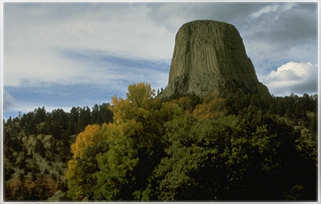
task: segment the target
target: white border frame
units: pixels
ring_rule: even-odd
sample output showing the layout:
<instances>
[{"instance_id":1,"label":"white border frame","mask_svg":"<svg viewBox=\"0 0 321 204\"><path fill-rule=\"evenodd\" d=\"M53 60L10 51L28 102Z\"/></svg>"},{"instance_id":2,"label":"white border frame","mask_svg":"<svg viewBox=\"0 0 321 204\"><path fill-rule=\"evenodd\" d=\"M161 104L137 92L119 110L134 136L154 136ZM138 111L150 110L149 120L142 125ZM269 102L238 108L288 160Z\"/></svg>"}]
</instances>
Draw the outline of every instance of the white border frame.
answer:
<instances>
[{"instance_id":1,"label":"white border frame","mask_svg":"<svg viewBox=\"0 0 321 204\"><path fill-rule=\"evenodd\" d=\"M3 135L3 117L4 91L4 84L3 86L4 80L4 70L3 72L4 64L4 15L4 5L0 0L0 95L1 93L0 100L0 120L1 118L0 127L1 135L0 139L1 143L1 149L0 147L1 153L0 172L1 173L0 178L1 185L0 186L0 203L3 202L4 198L4 178L3 180L4 174L4 162L3 157L4 153L3 146L4 142Z\"/></svg>"},{"instance_id":2,"label":"white border frame","mask_svg":"<svg viewBox=\"0 0 321 204\"><path fill-rule=\"evenodd\" d=\"M200 3L211 2L224 3L228 2L243 3L299 3L317 3L317 15L318 37L317 35L318 43L318 110L318 176L318 186L317 184L318 192L318 201L314 202L295 202L298 203L321 203L321 184L320 171L321 173L320 164L320 148L321 144L320 131L321 126L320 119L321 115L320 111L321 107L321 100L320 96L321 84L320 80L321 78L321 69L320 71L321 59L320 53L321 43L320 16L321 11L320 0L302 0L298 1L292 0L260 0L262 1L254 0L210 0L144 0L100 0L83 0L85 1L77 0L10 0L0 0L0 95L0 117L1 121L0 126L1 151L0 170L0 183L1 181L0 190L0 203L16 203L14 204L27 203L25 202L18 202L14 201L10 202L5 202L3 194L4 192L4 163L3 156L4 152L3 147L4 142L3 137L3 123L4 93L4 70L3 72L4 66L4 4L7 3L131 3L135 2L140 3L190 3L195 2ZM101 203L103 202L48 202L50 203ZM211 203L216 201L208 201L206 202L190 202L193 203ZM260 202L254 201L253 203L277 203L275 202ZM129 203L127 202L107 202L110 203ZM49 203L47 202L29 202L32 203ZM169 203L167 202L152 202L155 203ZM239 203L243 203L245 204L250 202L236 202ZM129 202L132 203L142 203L140 202ZM223 202L226 203L236 203L234 202ZM284 203L294 203L292 202L281 202ZM186 203L184 202L174 202L177 203Z\"/></svg>"}]
</instances>

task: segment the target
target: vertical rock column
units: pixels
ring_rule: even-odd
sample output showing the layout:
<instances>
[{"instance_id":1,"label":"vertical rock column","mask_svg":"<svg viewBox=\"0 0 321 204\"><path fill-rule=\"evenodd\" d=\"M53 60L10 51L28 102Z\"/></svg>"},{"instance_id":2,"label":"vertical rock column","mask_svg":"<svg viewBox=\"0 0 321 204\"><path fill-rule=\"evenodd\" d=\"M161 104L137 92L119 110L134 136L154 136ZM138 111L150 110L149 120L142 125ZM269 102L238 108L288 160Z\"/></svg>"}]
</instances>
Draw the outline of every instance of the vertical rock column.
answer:
<instances>
[{"instance_id":1,"label":"vertical rock column","mask_svg":"<svg viewBox=\"0 0 321 204\"><path fill-rule=\"evenodd\" d=\"M232 92L238 90L247 93L270 95L267 88L258 81L253 65L247 56L243 42L238 31L233 25L221 22L206 20L200 20L184 24L179 30L176 36L174 52L171 64L168 85L164 92L164 96L194 94L200 96L204 96L213 91L223 95L228 92Z\"/></svg>"}]
</instances>

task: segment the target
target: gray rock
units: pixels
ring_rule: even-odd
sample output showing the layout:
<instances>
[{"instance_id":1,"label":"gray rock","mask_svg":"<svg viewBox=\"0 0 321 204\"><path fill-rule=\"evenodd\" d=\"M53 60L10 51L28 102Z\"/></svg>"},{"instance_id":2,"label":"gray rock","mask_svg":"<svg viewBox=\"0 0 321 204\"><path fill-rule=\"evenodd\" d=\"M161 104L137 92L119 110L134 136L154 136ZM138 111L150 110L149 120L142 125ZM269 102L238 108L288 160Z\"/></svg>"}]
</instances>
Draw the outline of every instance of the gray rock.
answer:
<instances>
[{"instance_id":1,"label":"gray rock","mask_svg":"<svg viewBox=\"0 0 321 204\"><path fill-rule=\"evenodd\" d=\"M238 31L233 25L217 21L203 20L199 20L184 24L179 30L176 36L174 52L171 64L168 85L161 96L168 97L179 95L194 94L201 97L206 95L210 92L215 92L220 95L224 95L238 91L248 94L254 94L270 96L268 89L263 84L258 81L253 64L247 56L243 42Z\"/></svg>"}]
</instances>

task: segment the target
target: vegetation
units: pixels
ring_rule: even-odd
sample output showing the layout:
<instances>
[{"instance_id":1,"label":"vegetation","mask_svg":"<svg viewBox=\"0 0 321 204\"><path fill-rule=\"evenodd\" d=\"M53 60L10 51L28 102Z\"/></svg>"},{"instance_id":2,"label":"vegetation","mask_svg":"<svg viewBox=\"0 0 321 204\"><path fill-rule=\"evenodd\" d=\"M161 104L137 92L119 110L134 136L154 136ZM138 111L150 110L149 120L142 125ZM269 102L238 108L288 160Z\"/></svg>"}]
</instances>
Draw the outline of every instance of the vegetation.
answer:
<instances>
[{"instance_id":1,"label":"vegetation","mask_svg":"<svg viewBox=\"0 0 321 204\"><path fill-rule=\"evenodd\" d=\"M69 114L60 109L55 110L50 113L46 112L45 108L38 108L31 112L15 118L9 118L4 124L4 156L5 200L45 200L58 191L66 191L64 173L66 169L66 164L71 157L70 146L75 140L75 138L79 132L83 131L88 124L99 124L112 121L112 114L109 103L100 105L95 105L91 110L87 107L83 108L72 108Z\"/></svg>"},{"instance_id":2,"label":"vegetation","mask_svg":"<svg viewBox=\"0 0 321 204\"><path fill-rule=\"evenodd\" d=\"M272 97L269 101L258 96L233 93L233 95L222 98L214 93L202 98L190 95L173 98L158 97L148 83L130 84L126 99L114 97L111 105L105 104L92 108L73 108L69 114L59 109L49 113L43 108L5 122L5 200L62 200L87 201L116 200L160 200L164 201L177 200L316 200L317 182L317 97L305 94L301 97L294 95L283 97Z\"/></svg>"}]
</instances>

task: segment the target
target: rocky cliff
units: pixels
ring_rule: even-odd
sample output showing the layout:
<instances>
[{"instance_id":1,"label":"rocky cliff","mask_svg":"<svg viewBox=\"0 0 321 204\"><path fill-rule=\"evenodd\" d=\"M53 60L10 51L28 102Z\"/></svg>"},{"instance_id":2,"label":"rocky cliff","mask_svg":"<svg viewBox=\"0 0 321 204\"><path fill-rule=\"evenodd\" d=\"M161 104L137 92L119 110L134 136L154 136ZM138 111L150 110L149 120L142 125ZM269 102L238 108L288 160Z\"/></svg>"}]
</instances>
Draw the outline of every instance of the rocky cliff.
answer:
<instances>
[{"instance_id":1,"label":"rocky cliff","mask_svg":"<svg viewBox=\"0 0 321 204\"><path fill-rule=\"evenodd\" d=\"M221 22L206 20L200 20L184 24L179 30L176 36L174 52L171 65L168 85L164 91L162 96L169 97L175 95L179 95L194 94L200 96L204 96L211 92L215 92L222 96L236 91L240 91L244 93L257 94L266 96L270 96L268 89L258 81L253 65L247 55L245 49L242 39L238 31L233 25Z\"/></svg>"}]
</instances>

